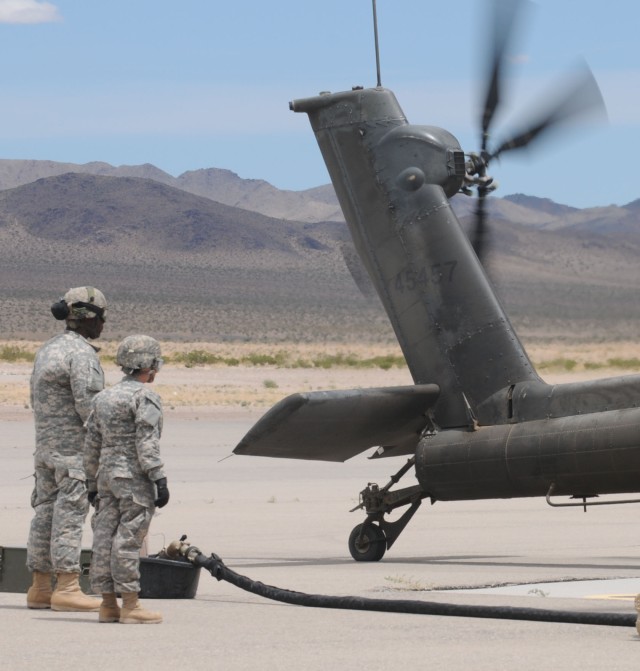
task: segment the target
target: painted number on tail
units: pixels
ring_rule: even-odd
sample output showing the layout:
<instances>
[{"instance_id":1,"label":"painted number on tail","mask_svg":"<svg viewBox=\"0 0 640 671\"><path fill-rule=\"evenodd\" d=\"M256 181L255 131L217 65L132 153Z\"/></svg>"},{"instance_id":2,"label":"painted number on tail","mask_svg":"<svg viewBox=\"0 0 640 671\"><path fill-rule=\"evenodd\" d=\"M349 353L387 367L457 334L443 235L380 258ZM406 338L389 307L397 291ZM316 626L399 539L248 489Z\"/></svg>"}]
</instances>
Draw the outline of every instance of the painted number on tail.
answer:
<instances>
[{"instance_id":1,"label":"painted number on tail","mask_svg":"<svg viewBox=\"0 0 640 671\"><path fill-rule=\"evenodd\" d=\"M452 281L457 260L440 263L434 264L430 267L422 267L418 269L406 269L402 271L392 280L395 290L401 293L408 292L412 292L416 290L425 290L428 283L439 284Z\"/></svg>"}]
</instances>

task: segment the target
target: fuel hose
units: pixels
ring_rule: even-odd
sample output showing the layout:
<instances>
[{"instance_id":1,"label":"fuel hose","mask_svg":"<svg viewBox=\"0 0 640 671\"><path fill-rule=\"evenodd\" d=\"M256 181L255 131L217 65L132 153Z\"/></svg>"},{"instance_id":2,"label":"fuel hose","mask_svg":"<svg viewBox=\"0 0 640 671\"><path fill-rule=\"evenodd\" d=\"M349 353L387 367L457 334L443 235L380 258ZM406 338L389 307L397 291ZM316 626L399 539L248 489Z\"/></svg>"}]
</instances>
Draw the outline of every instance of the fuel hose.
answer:
<instances>
[{"instance_id":1,"label":"fuel hose","mask_svg":"<svg viewBox=\"0 0 640 671\"><path fill-rule=\"evenodd\" d=\"M226 566L222 559L216 553L206 556L196 547L180 541L174 541L167 549L168 558L186 557L195 567L203 568L219 581L225 581L239 588L262 597L285 603L307 607L432 615L451 617L483 618L611 626L635 627L637 618L636 613L574 611L516 607L457 604L415 600L393 599L379 599L363 597L309 594L271 586L242 575Z\"/></svg>"}]
</instances>

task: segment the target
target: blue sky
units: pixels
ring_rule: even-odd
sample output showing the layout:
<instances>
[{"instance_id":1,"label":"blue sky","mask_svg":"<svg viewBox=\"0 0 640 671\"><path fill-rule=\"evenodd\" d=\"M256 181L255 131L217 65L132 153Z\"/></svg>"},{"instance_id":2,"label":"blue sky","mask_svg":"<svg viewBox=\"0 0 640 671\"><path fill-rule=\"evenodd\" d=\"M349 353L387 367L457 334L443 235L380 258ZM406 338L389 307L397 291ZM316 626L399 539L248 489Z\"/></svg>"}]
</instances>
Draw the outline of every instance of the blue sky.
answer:
<instances>
[{"instance_id":1,"label":"blue sky","mask_svg":"<svg viewBox=\"0 0 640 671\"><path fill-rule=\"evenodd\" d=\"M0 157L76 162L105 161L114 165L151 163L175 176L187 170L212 167L230 169L244 178L264 179L279 188L298 190L326 184L329 180L306 116L288 111L289 100L376 83L371 0L326 0L316 3L288 0L73 0L0 0ZM580 207L628 203L640 197L634 162L640 153L640 55L637 32L640 21L640 4L635 0L537 0L513 49L513 85L509 88L503 114L495 122L496 138L547 92L580 56L586 60L595 74L607 106L608 122L560 132L536 149L517 156L512 153L492 165L491 172L501 186L497 195L521 192ZM383 85L393 90L411 123L442 126L455 134L466 152L478 149L480 92L487 34L482 11L489 5L483 0L377 0Z\"/></svg>"}]
</instances>

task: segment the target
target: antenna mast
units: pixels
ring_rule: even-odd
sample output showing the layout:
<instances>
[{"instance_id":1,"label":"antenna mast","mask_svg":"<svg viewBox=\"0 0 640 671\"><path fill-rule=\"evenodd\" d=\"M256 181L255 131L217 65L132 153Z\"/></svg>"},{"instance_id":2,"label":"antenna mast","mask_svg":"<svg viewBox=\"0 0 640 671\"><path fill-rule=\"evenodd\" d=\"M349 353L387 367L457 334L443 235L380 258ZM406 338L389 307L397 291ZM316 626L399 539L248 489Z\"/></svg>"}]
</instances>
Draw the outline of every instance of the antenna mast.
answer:
<instances>
[{"instance_id":1,"label":"antenna mast","mask_svg":"<svg viewBox=\"0 0 640 671\"><path fill-rule=\"evenodd\" d=\"M372 0L373 14L374 31L375 45L376 65L377 73L377 87L382 87L381 81L380 58L379 51L378 32L377 21L377 17L376 0Z\"/></svg>"}]
</instances>

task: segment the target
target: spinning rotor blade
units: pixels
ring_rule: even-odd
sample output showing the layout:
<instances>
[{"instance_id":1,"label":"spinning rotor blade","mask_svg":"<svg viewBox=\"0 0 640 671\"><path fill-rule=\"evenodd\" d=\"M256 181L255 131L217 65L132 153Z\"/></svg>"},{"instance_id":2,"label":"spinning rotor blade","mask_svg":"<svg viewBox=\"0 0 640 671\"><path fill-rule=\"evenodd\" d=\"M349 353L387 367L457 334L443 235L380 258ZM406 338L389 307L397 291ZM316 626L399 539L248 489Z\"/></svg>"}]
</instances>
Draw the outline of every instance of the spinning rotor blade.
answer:
<instances>
[{"instance_id":1,"label":"spinning rotor blade","mask_svg":"<svg viewBox=\"0 0 640 671\"><path fill-rule=\"evenodd\" d=\"M476 219L473 234L471 241L472 246L478 258L483 265L485 261L486 237L487 234L486 219L485 198L486 194L482 195L482 193L479 189L479 196L477 202L475 215Z\"/></svg>"},{"instance_id":2,"label":"spinning rotor blade","mask_svg":"<svg viewBox=\"0 0 640 671\"><path fill-rule=\"evenodd\" d=\"M508 60L507 50L516 28L516 22L522 19L525 10L533 5L529 0L492 0L493 47L489 62L487 89L482 115L481 130L481 150L479 154L471 154L467 170L468 184L474 184L477 188L476 223L470 237L472 245L482 263L486 254L488 232L486 206L486 198L494 189L493 180L488 174L489 163L504 152L526 147L548 131L580 116L592 115L606 118L606 110L600 90L590 69L584 62L568 81L563 82L562 93L544 97L555 102L523 131L503 142L493 152L488 148L489 130L497 110L502 101L503 73Z\"/></svg>"},{"instance_id":3,"label":"spinning rotor blade","mask_svg":"<svg viewBox=\"0 0 640 671\"><path fill-rule=\"evenodd\" d=\"M487 91L482 116L481 126L482 130L482 150L485 151L488 137L488 131L496 111L501 101L502 76L506 55L505 57L507 47L514 31L516 21L525 6L531 4L524 0L493 0L493 16L492 20L493 30L493 51L489 67L489 73Z\"/></svg>"},{"instance_id":4,"label":"spinning rotor blade","mask_svg":"<svg viewBox=\"0 0 640 671\"><path fill-rule=\"evenodd\" d=\"M504 142L485 159L488 161L499 156L503 152L525 147L542 134L556 126L582 116L590 115L606 117L606 110L603 98L594 76L586 64L581 64L581 72L576 72L569 84L563 87L564 93L551 108L526 130Z\"/></svg>"},{"instance_id":5,"label":"spinning rotor blade","mask_svg":"<svg viewBox=\"0 0 640 671\"><path fill-rule=\"evenodd\" d=\"M478 186L478 200L476 208L476 222L471 241L477 256L482 262L486 245L486 222L485 199L488 193L492 190L489 186L492 180L486 176L487 158L487 147L490 127L496 112L501 103L502 83L505 64L507 60L507 49L515 31L517 21L521 19L525 9L533 4L527 0L492 0L491 17L492 34L491 38L493 46L488 69L487 87L481 122L481 159L476 166L481 181Z\"/></svg>"}]
</instances>

